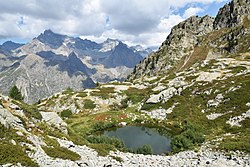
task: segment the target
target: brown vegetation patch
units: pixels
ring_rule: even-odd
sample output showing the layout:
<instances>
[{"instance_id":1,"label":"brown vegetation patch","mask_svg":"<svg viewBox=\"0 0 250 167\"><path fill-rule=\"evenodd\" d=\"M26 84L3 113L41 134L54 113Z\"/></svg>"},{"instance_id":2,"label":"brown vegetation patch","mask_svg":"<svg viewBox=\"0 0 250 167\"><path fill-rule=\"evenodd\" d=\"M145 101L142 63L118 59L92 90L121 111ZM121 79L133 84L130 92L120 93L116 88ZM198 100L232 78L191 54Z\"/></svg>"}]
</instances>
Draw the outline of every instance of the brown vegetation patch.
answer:
<instances>
[{"instance_id":1,"label":"brown vegetation patch","mask_svg":"<svg viewBox=\"0 0 250 167\"><path fill-rule=\"evenodd\" d=\"M99 115L94 118L96 121L105 121L107 119L107 115Z\"/></svg>"}]
</instances>

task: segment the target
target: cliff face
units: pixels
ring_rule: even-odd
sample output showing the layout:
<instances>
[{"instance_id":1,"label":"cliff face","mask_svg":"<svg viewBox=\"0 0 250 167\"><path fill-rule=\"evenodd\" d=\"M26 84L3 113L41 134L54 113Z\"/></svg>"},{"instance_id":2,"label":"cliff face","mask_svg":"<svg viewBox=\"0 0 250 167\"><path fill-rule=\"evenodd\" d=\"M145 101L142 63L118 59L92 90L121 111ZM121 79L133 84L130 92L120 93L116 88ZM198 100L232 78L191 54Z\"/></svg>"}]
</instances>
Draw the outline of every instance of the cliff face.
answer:
<instances>
[{"instance_id":1,"label":"cliff face","mask_svg":"<svg viewBox=\"0 0 250 167\"><path fill-rule=\"evenodd\" d=\"M233 0L220 9L216 17L215 16L214 27L215 29L219 29L227 27L227 28L231 28L236 27L242 24L243 24L245 18L244 18L247 14L249 17L250 9L250 4L249 0Z\"/></svg>"},{"instance_id":2,"label":"cliff face","mask_svg":"<svg viewBox=\"0 0 250 167\"><path fill-rule=\"evenodd\" d=\"M233 53L249 51L249 42L248 42L250 31L250 1L246 0L234 0L222 8L221 8L215 18L209 17L210 16L201 17L193 16L174 27L171 32L158 51L152 54L135 67L134 70L129 79L133 79L148 75L154 75L176 71L189 67L193 64L202 60L222 57L226 57L226 55Z\"/></svg>"}]
</instances>

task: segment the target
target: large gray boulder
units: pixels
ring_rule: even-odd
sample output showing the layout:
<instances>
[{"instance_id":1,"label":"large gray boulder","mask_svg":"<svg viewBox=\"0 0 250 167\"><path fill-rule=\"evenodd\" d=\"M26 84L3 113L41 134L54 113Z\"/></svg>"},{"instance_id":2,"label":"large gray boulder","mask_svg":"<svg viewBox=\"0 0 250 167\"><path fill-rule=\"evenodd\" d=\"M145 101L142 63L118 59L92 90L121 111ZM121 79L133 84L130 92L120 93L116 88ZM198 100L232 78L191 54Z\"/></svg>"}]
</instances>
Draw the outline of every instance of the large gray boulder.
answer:
<instances>
[{"instance_id":1,"label":"large gray boulder","mask_svg":"<svg viewBox=\"0 0 250 167\"><path fill-rule=\"evenodd\" d=\"M26 131L23 125L23 123L18 117L14 116L11 112L4 108L0 105L0 123L6 127L7 128L14 128L19 129L25 131Z\"/></svg>"}]
</instances>

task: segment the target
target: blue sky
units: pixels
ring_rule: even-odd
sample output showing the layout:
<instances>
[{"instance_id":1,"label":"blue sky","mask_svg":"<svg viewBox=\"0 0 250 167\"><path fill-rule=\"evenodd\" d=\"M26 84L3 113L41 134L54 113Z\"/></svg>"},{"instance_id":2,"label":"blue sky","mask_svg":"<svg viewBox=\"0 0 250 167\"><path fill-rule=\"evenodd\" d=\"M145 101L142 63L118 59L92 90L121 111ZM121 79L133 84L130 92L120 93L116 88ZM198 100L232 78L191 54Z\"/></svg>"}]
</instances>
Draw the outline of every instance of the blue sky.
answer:
<instances>
[{"instance_id":1,"label":"blue sky","mask_svg":"<svg viewBox=\"0 0 250 167\"><path fill-rule=\"evenodd\" d=\"M55 32L72 36L78 36L84 39L86 38L97 42L101 42L108 38L118 39L125 42L130 45L140 44L146 47L157 47L165 40L172 27L180 22L193 15L197 15L202 16L206 15L215 16L220 8L230 0L180 0L176 1L170 0L124 0L120 1L116 0L43 0L40 1L34 0L9 0L7 1L0 1L0 43L10 40L21 43L28 42L41 33L46 29L50 29Z\"/></svg>"}]
</instances>

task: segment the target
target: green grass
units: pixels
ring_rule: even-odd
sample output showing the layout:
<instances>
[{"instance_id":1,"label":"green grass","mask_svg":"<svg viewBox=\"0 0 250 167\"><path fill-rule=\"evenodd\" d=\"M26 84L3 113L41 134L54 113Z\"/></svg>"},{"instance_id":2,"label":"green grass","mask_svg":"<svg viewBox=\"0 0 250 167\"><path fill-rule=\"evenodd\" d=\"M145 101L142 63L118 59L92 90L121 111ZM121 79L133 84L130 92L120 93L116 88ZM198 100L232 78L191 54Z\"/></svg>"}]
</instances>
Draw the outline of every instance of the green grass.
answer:
<instances>
[{"instance_id":1,"label":"green grass","mask_svg":"<svg viewBox=\"0 0 250 167\"><path fill-rule=\"evenodd\" d=\"M43 146L42 148L48 156L55 158L68 159L74 161L79 160L81 158L80 155L74 152L62 147L47 147Z\"/></svg>"},{"instance_id":2,"label":"green grass","mask_svg":"<svg viewBox=\"0 0 250 167\"><path fill-rule=\"evenodd\" d=\"M231 67L227 69L231 70L232 73L236 73L243 72L245 70L247 70L247 68L243 66L239 66L235 67Z\"/></svg>"},{"instance_id":3,"label":"green grass","mask_svg":"<svg viewBox=\"0 0 250 167\"><path fill-rule=\"evenodd\" d=\"M89 99L85 99L84 102L84 108L87 109L93 109L97 106L96 105L93 101Z\"/></svg>"},{"instance_id":4,"label":"green grass","mask_svg":"<svg viewBox=\"0 0 250 167\"><path fill-rule=\"evenodd\" d=\"M112 93L114 93L114 88L112 87L101 87L103 88L99 88L98 87L99 91L94 91L89 94L92 96L96 96L100 97L104 99L106 99L110 98Z\"/></svg>"},{"instance_id":5,"label":"green grass","mask_svg":"<svg viewBox=\"0 0 250 167\"><path fill-rule=\"evenodd\" d=\"M90 147L96 150L99 156L107 156L109 153L110 150L115 151L115 147L109 144L89 144Z\"/></svg>"},{"instance_id":6,"label":"green grass","mask_svg":"<svg viewBox=\"0 0 250 167\"><path fill-rule=\"evenodd\" d=\"M44 138L44 142L48 145L46 146L60 147L60 145L57 140L47 136L47 134Z\"/></svg>"},{"instance_id":7,"label":"green grass","mask_svg":"<svg viewBox=\"0 0 250 167\"><path fill-rule=\"evenodd\" d=\"M249 136L243 136L245 137L240 136L242 137L233 138L229 138L225 139L220 143L219 147L224 150L229 151L234 150L232 151L240 150L245 152L250 153L250 145Z\"/></svg>"},{"instance_id":8,"label":"green grass","mask_svg":"<svg viewBox=\"0 0 250 167\"><path fill-rule=\"evenodd\" d=\"M23 136L20 136L16 134L16 130L12 129L9 129L5 128L1 123L0 126L0 139L3 139L1 140L0 141L10 141L12 139L16 141L17 143L21 142L30 143L30 141L25 138L27 137Z\"/></svg>"},{"instance_id":9,"label":"green grass","mask_svg":"<svg viewBox=\"0 0 250 167\"><path fill-rule=\"evenodd\" d=\"M142 110L151 111L155 109L159 109L157 108L164 106L160 103L144 103L141 109Z\"/></svg>"},{"instance_id":10,"label":"green grass","mask_svg":"<svg viewBox=\"0 0 250 167\"><path fill-rule=\"evenodd\" d=\"M37 119L40 120L42 119L42 116L38 110L38 109L37 105L33 104L35 105L30 105L23 102L21 102L13 101L13 103L19 106L24 112L27 117L30 118L32 117Z\"/></svg>"},{"instance_id":11,"label":"green grass","mask_svg":"<svg viewBox=\"0 0 250 167\"><path fill-rule=\"evenodd\" d=\"M70 96L74 94L73 89L69 87L67 89L62 92L62 93Z\"/></svg>"},{"instance_id":12,"label":"green grass","mask_svg":"<svg viewBox=\"0 0 250 167\"><path fill-rule=\"evenodd\" d=\"M37 123L37 127L39 127L39 129L43 131L43 135L47 135L59 138L67 137L62 131L55 127L51 126L44 122L39 122L41 123ZM37 135L41 134L39 133L41 132L36 132Z\"/></svg>"},{"instance_id":13,"label":"green grass","mask_svg":"<svg viewBox=\"0 0 250 167\"><path fill-rule=\"evenodd\" d=\"M72 116L72 111L68 109L67 110L63 110L60 114L61 117L66 118L70 118L68 117Z\"/></svg>"},{"instance_id":14,"label":"green grass","mask_svg":"<svg viewBox=\"0 0 250 167\"><path fill-rule=\"evenodd\" d=\"M147 89L143 89L131 88L131 87L127 90L123 92L127 95L128 99L129 100L133 102L133 104L135 104L141 102L144 98L148 96L149 90Z\"/></svg>"},{"instance_id":15,"label":"green grass","mask_svg":"<svg viewBox=\"0 0 250 167\"><path fill-rule=\"evenodd\" d=\"M16 134L16 130L12 129L9 129L5 128L1 123L0 126L0 165L9 163L14 164L20 163L24 166L29 166L33 167L39 166L34 162L26 155L25 151L31 151L26 147L22 147L18 144L21 143L27 143L31 144L32 143L28 140L27 140L26 136L20 136ZM14 140L17 144L18 145L14 145L10 144L10 140Z\"/></svg>"},{"instance_id":16,"label":"green grass","mask_svg":"<svg viewBox=\"0 0 250 167\"><path fill-rule=\"evenodd\" d=\"M26 154L25 152L25 148L22 147L18 145L13 145L8 143L4 143L0 142L0 165L2 165L10 163L16 165L17 163L21 163L23 166L32 167L38 167L38 164L30 159Z\"/></svg>"},{"instance_id":17,"label":"green grass","mask_svg":"<svg viewBox=\"0 0 250 167\"><path fill-rule=\"evenodd\" d=\"M164 124L167 126L171 126L180 125L176 128L183 129L182 121L185 120L193 124L199 126L200 133L206 134L206 139L214 139L214 136L220 136L226 133L236 134L235 140L230 140L226 139L225 142L223 141L220 148L227 150L235 150L248 151L249 147L249 137L250 132L249 128L250 124L250 119L245 119L247 120L241 122L242 127L232 127L225 122L231 117L238 116L245 112L250 108L246 106L246 103L250 101L250 78L248 74L243 76L233 76L225 80L219 80L212 83L208 83L205 85L200 85L196 84L188 88L182 92L180 96L178 95L173 96L167 103L168 106L170 106L174 103L178 102L172 113L168 114L167 119ZM223 94L225 100L218 107L207 108L206 104L208 100L213 99L219 92ZM229 110L234 112L221 116L214 120L208 120L205 116L211 113L227 113ZM240 89L226 93L230 87L241 85ZM203 94L203 92L212 89L212 93L208 95ZM183 141L182 145L183 144L189 146L183 138L177 141ZM207 109L205 114L200 111L203 109ZM238 133L245 134L239 137ZM216 94L213 90L217 90Z\"/></svg>"},{"instance_id":18,"label":"green grass","mask_svg":"<svg viewBox=\"0 0 250 167\"><path fill-rule=\"evenodd\" d=\"M80 98L87 97L87 94L84 92L79 92L76 97L82 97Z\"/></svg>"}]
</instances>

